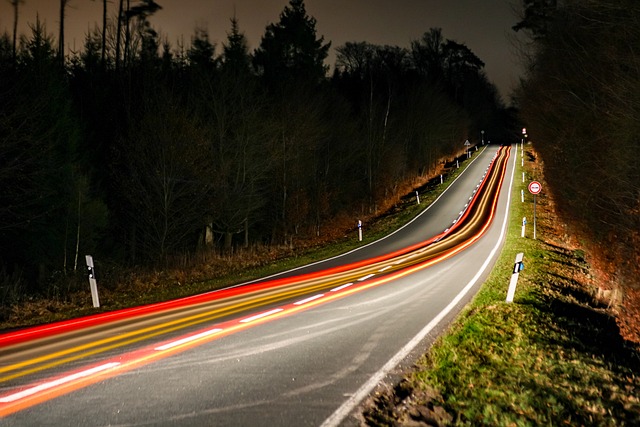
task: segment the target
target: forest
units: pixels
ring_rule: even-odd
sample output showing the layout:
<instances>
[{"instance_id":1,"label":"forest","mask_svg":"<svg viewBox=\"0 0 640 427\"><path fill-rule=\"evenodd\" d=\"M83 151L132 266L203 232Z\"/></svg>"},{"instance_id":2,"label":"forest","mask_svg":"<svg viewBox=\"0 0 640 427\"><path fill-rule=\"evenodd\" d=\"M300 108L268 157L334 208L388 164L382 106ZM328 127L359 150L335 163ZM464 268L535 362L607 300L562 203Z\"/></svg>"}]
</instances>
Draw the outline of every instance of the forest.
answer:
<instances>
[{"instance_id":1,"label":"forest","mask_svg":"<svg viewBox=\"0 0 640 427\"><path fill-rule=\"evenodd\" d=\"M79 52L64 52L64 15L68 0L60 0L60 20L56 38L44 22L29 23L30 34L6 33L0 36L0 295L2 305L13 304L27 296L62 292L60 282L84 271L85 253L116 266L163 267L177 256L209 250L222 251L254 246L291 245L304 236L320 236L336 224L335 219L374 213L407 182L436 173L444 161L462 153L464 140L479 144L482 130L496 143L517 139L510 127L512 115L483 71L484 63L465 44L445 38L440 28L431 28L404 47L375 45L362 40L335 47L316 32L316 20L307 14L303 0L291 0L274 23L268 24L256 50L250 51L239 20L231 16L226 39L217 45L204 28L195 28L189 43L170 45L153 25L153 16L163 5L152 0L108 2L104 0L103 16L94 19L103 24L89 30ZM334 67L325 63L331 48L337 53ZM11 0L17 22L22 1Z\"/></svg>"},{"instance_id":2,"label":"forest","mask_svg":"<svg viewBox=\"0 0 640 427\"><path fill-rule=\"evenodd\" d=\"M525 48L528 72L517 94L519 111L544 164L545 176L557 200L559 212L570 226L569 234L574 236L606 273L611 288L620 287L630 293L639 289L640 263L640 170L638 164L640 120L640 55L636 49L640 44L640 3L632 0L590 0L586 1L524 0L525 12L523 19L514 29L528 33L530 44Z\"/></svg>"}]
</instances>

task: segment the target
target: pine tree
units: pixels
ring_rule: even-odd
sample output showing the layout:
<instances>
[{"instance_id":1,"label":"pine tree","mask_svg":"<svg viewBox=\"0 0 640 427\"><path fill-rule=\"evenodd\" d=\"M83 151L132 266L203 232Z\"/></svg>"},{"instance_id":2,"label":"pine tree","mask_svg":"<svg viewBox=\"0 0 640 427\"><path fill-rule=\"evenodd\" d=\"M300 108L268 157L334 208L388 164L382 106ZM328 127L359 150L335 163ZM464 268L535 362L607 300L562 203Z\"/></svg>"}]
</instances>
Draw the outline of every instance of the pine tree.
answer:
<instances>
[{"instance_id":1,"label":"pine tree","mask_svg":"<svg viewBox=\"0 0 640 427\"><path fill-rule=\"evenodd\" d=\"M280 15L280 21L276 24L271 24L267 27L259 48L254 53L254 64L270 86L288 80L301 80L306 82L317 83L324 79L328 68L324 63L331 43L324 43L324 37L316 38L316 19L307 15L303 0L291 0L289 4Z\"/></svg>"}]
</instances>

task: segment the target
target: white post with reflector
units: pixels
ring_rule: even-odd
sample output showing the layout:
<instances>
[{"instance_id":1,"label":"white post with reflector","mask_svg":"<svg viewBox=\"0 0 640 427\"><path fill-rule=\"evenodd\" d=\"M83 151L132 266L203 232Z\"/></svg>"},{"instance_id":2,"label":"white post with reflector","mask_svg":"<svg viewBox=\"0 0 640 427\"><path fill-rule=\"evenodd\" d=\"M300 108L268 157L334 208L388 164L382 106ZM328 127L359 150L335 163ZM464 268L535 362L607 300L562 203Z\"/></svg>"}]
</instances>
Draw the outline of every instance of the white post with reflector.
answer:
<instances>
[{"instance_id":1,"label":"white post with reflector","mask_svg":"<svg viewBox=\"0 0 640 427\"><path fill-rule=\"evenodd\" d=\"M360 220L358 220L357 227L358 227L358 231L359 241L362 241L363 236L362 227L362 221Z\"/></svg>"},{"instance_id":2,"label":"white post with reflector","mask_svg":"<svg viewBox=\"0 0 640 427\"><path fill-rule=\"evenodd\" d=\"M527 221L526 222L526 217L523 217L522 221L522 225L521 236L523 239L525 236L525 229Z\"/></svg>"},{"instance_id":3,"label":"white post with reflector","mask_svg":"<svg viewBox=\"0 0 640 427\"><path fill-rule=\"evenodd\" d=\"M96 280L95 277L95 273L93 259L91 255L85 255L86 264L88 269L88 275L93 305L94 308L98 308L100 306Z\"/></svg>"},{"instance_id":4,"label":"white post with reflector","mask_svg":"<svg viewBox=\"0 0 640 427\"><path fill-rule=\"evenodd\" d=\"M517 253L514 265L513 273L511 277L507 295L506 302L513 302L514 297L517 283L520 271L524 270L523 257L524 253Z\"/></svg>"}]
</instances>

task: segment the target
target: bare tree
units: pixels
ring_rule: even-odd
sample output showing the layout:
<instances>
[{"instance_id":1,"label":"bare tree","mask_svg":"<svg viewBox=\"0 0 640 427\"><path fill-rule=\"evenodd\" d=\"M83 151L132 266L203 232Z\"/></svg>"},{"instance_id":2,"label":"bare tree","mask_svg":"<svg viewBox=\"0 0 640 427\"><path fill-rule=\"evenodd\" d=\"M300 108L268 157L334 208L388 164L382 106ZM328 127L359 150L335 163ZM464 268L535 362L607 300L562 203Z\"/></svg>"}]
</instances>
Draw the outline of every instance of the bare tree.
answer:
<instances>
[{"instance_id":1,"label":"bare tree","mask_svg":"<svg viewBox=\"0 0 640 427\"><path fill-rule=\"evenodd\" d=\"M123 6L124 0L119 0L119 5L118 10L116 32L116 42L115 65L117 71L120 66L121 44L121 36L123 21Z\"/></svg>"},{"instance_id":2,"label":"bare tree","mask_svg":"<svg viewBox=\"0 0 640 427\"><path fill-rule=\"evenodd\" d=\"M107 21L107 0L103 0L103 15L102 38L102 42L101 59L102 69L106 68L106 43Z\"/></svg>"},{"instance_id":3,"label":"bare tree","mask_svg":"<svg viewBox=\"0 0 640 427\"><path fill-rule=\"evenodd\" d=\"M101 59L101 66L103 70L106 68L106 45L107 23L107 0L103 0L102 27L101 36L102 36Z\"/></svg>"},{"instance_id":4,"label":"bare tree","mask_svg":"<svg viewBox=\"0 0 640 427\"><path fill-rule=\"evenodd\" d=\"M64 35L65 15L65 11L68 4L70 0L60 0L60 20L59 31L58 58L62 63L64 60Z\"/></svg>"},{"instance_id":5,"label":"bare tree","mask_svg":"<svg viewBox=\"0 0 640 427\"><path fill-rule=\"evenodd\" d=\"M9 0L14 9L14 22L13 29L12 54L14 63L16 62L17 56L17 31L19 12L19 5L24 4L24 0Z\"/></svg>"},{"instance_id":6,"label":"bare tree","mask_svg":"<svg viewBox=\"0 0 640 427\"><path fill-rule=\"evenodd\" d=\"M565 2L543 21L535 21L536 27L543 29L533 33L535 54L533 63L519 93L521 115L530 129L535 129L535 148L544 162L546 178L550 188L557 197L559 210L586 247L615 273L617 283L637 286L638 265L637 250L640 239L640 174L636 160L640 106L638 99L640 61L635 48L640 40L637 22L640 17L640 9L634 0L600 0L596 2Z\"/></svg>"},{"instance_id":7,"label":"bare tree","mask_svg":"<svg viewBox=\"0 0 640 427\"><path fill-rule=\"evenodd\" d=\"M132 261L136 261L133 254L139 253L149 261L162 262L170 255L196 246L198 232L204 224L208 185L206 178L207 161L206 138L201 126L189 112L177 106L169 94L162 93L152 107L131 130L131 134L121 141L122 160L125 173L119 179L119 186L124 195L127 216L131 229L129 239Z\"/></svg>"}]
</instances>

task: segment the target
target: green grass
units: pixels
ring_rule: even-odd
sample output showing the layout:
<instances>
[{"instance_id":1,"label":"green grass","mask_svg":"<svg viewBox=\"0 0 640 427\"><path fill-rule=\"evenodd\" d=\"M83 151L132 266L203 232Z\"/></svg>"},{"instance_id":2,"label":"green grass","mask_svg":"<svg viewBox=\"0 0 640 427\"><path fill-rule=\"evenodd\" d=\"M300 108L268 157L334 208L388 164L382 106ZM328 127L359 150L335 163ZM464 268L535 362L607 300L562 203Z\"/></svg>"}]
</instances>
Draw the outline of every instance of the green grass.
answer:
<instances>
[{"instance_id":1,"label":"green grass","mask_svg":"<svg viewBox=\"0 0 640 427\"><path fill-rule=\"evenodd\" d=\"M36 298L20 302L9 307L2 307L0 330L9 328L47 323L96 313L180 298L255 280L345 253L384 237L408 222L425 209L457 178L476 155L469 160L460 161L460 168L452 168L445 176L444 182L431 190L420 194L421 204L417 204L414 197L398 203L395 208L364 225L363 242L358 241L355 229L341 239L307 248L257 255L250 265L240 258L232 259L213 268L204 268L205 272L194 274L183 271L150 271L110 274L120 278L102 282L100 276L110 275L99 267L98 280L101 306L98 310L91 307L91 299L85 277L74 279L78 282L73 286L82 290L66 296Z\"/></svg>"},{"instance_id":2,"label":"green grass","mask_svg":"<svg viewBox=\"0 0 640 427\"><path fill-rule=\"evenodd\" d=\"M388 235L404 225L414 218L436 200L465 169L469 161L460 161L460 168L450 170L442 184L430 191L420 195L421 204L417 204L414 198L399 203L393 211L378 218L369 224L364 224L363 241L358 241L357 231L352 231L349 235L342 239L298 252L295 256L278 259L271 263L248 269L225 276L201 282L206 289L223 287L233 283L239 283L264 277L343 254L378 240ZM471 160L478 156L474 156Z\"/></svg>"},{"instance_id":3,"label":"green grass","mask_svg":"<svg viewBox=\"0 0 640 427\"><path fill-rule=\"evenodd\" d=\"M520 201L520 189L526 185L519 179L514 184L508 235L501 255L492 273L477 295L453 324L448 333L440 338L419 362L417 368L396 390L396 395L378 400L377 405L364 413L370 425L390 425L404 418L425 419L416 408L433 415L436 408L446 411L450 416L438 418L442 424L504 426L572 425L606 426L640 425L640 379L638 372L640 353L638 347L622 341L613 318L593 301L585 287L576 278L587 269L583 251L553 245L544 233L551 232L538 222L538 240L520 237L522 216L528 217L527 235L532 236L532 203ZM505 299L515 257L517 252L524 252L525 270L521 273L513 303L506 303ZM405 395L413 395L413 410L404 412L398 409Z\"/></svg>"}]
</instances>

